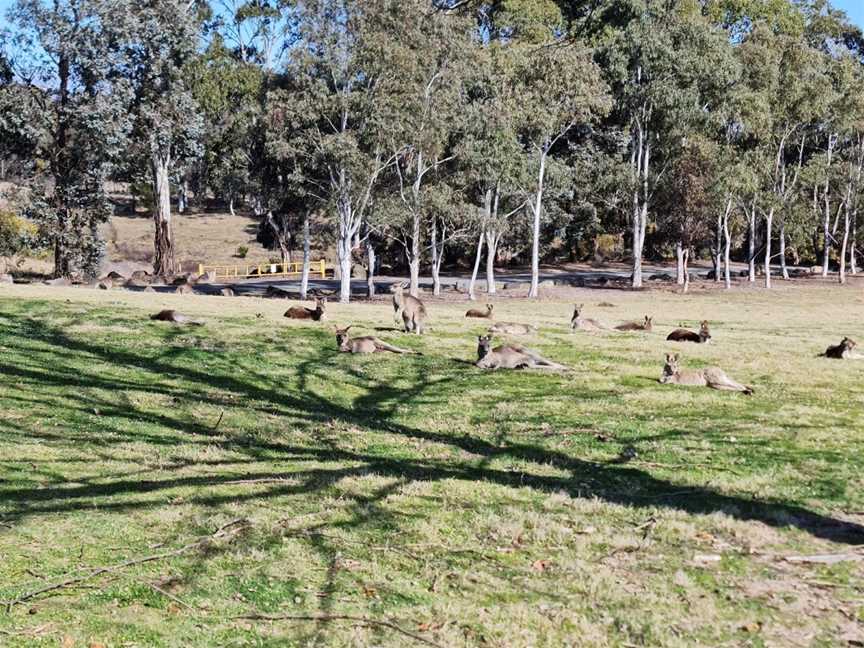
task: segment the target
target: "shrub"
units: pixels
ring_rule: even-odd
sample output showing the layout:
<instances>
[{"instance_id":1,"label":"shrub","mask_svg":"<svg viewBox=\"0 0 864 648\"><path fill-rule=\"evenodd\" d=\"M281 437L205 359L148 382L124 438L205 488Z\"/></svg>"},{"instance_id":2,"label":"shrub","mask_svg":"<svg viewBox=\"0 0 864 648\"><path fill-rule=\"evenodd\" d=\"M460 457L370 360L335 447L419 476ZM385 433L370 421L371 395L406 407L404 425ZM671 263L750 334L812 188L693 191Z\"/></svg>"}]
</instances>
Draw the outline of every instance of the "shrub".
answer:
<instances>
[{"instance_id":1,"label":"shrub","mask_svg":"<svg viewBox=\"0 0 864 648\"><path fill-rule=\"evenodd\" d=\"M248 246L244 246L240 245L242 246L238 246L235 256L238 258L245 259L248 254L249 250Z\"/></svg>"}]
</instances>

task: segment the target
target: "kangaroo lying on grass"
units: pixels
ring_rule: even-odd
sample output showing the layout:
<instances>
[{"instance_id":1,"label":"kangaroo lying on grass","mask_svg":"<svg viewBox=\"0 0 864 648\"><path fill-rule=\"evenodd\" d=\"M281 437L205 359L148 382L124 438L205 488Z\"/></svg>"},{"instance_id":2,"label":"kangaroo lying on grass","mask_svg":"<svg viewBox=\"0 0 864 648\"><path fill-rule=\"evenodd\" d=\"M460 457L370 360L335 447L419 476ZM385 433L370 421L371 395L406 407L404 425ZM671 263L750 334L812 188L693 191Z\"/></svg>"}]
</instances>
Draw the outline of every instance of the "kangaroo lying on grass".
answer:
<instances>
[{"instance_id":1,"label":"kangaroo lying on grass","mask_svg":"<svg viewBox=\"0 0 864 648\"><path fill-rule=\"evenodd\" d=\"M179 324L197 326L203 326L205 322L198 320L193 320L188 316L177 311L168 309L169 310L164 310L150 316L150 320L169 322Z\"/></svg>"},{"instance_id":2,"label":"kangaroo lying on grass","mask_svg":"<svg viewBox=\"0 0 864 648\"><path fill-rule=\"evenodd\" d=\"M483 318L490 319L493 317L493 313L494 305L490 304L486 304L486 310L472 309L467 311L465 315L466 318Z\"/></svg>"},{"instance_id":3,"label":"kangaroo lying on grass","mask_svg":"<svg viewBox=\"0 0 864 648\"><path fill-rule=\"evenodd\" d=\"M567 370L566 366L547 360L535 352L520 346L512 345L502 345L491 349L492 335L478 336L478 360L475 365L482 369L520 369Z\"/></svg>"},{"instance_id":4,"label":"kangaroo lying on grass","mask_svg":"<svg viewBox=\"0 0 864 648\"><path fill-rule=\"evenodd\" d=\"M646 315L643 323L635 322L629 322L623 323L615 327L615 330L622 331L644 331L648 332L652 331L652 326L653 318Z\"/></svg>"},{"instance_id":5,"label":"kangaroo lying on grass","mask_svg":"<svg viewBox=\"0 0 864 648\"><path fill-rule=\"evenodd\" d=\"M714 389L721 390L742 392L747 395L751 395L754 390L750 387L739 383L729 378L721 368L711 367L699 370L681 370L679 363L679 354L666 354L666 360L662 375L659 381L665 384L671 384L695 386L706 386Z\"/></svg>"},{"instance_id":6,"label":"kangaroo lying on grass","mask_svg":"<svg viewBox=\"0 0 864 648\"><path fill-rule=\"evenodd\" d=\"M401 354L410 354L423 355L418 352L404 349L388 344L380 340L376 337L370 336L351 338L347 334L352 325L341 329L337 328L335 331L337 344L340 352L355 353L366 353L389 352Z\"/></svg>"},{"instance_id":7,"label":"kangaroo lying on grass","mask_svg":"<svg viewBox=\"0 0 864 648\"><path fill-rule=\"evenodd\" d=\"M583 318L581 314L585 304L579 304L574 306L574 312L572 316L570 326L571 330L597 331L604 330L608 330L608 328L597 320L589 318Z\"/></svg>"},{"instance_id":8,"label":"kangaroo lying on grass","mask_svg":"<svg viewBox=\"0 0 864 648\"><path fill-rule=\"evenodd\" d=\"M427 312L425 306L421 300L413 296L404 294L404 289L406 284L396 284L393 289L393 298L394 314L398 324L400 312L405 332L413 332L417 334L422 334L425 327L425 321L427 317Z\"/></svg>"},{"instance_id":9,"label":"kangaroo lying on grass","mask_svg":"<svg viewBox=\"0 0 864 648\"><path fill-rule=\"evenodd\" d=\"M492 334L499 333L514 335L527 335L536 333L537 329L537 326L508 322L499 322L489 327L488 332Z\"/></svg>"},{"instance_id":10,"label":"kangaroo lying on grass","mask_svg":"<svg viewBox=\"0 0 864 648\"><path fill-rule=\"evenodd\" d=\"M294 306L290 308L284 313L284 317L292 319L306 320L310 319L317 322L327 320L325 309L326 299L315 299L316 306L315 309L299 306Z\"/></svg>"},{"instance_id":11,"label":"kangaroo lying on grass","mask_svg":"<svg viewBox=\"0 0 864 648\"><path fill-rule=\"evenodd\" d=\"M671 332L667 337L667 341L685 342L704 343L708 343L711 339L707 320L701 322L699 333L686 329L677 329Z\"/></svg>"},{"instance_id":12,"label":"kangaroo lying on grass","mask_svg":"<svg viewBox=\"0 0 864 648\"><path fill-rule=\"evenodd\" d=\"M830 346L820 357L824 357L833 359L852 360L860 360L864 359L864 355L855 351L857 343L848 337L844 337L840 344L834 346Z\"/></svg>"}]
</instances>

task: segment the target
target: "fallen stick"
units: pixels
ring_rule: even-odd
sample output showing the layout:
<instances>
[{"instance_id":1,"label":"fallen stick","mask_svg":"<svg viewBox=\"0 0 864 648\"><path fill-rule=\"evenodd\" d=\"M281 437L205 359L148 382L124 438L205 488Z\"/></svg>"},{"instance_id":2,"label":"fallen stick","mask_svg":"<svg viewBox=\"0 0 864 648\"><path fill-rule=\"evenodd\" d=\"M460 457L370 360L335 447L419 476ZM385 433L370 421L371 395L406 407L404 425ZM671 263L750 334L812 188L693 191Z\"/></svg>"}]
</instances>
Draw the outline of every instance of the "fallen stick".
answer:
<instances>
[{"instance_id":1,"label":"fallen stick","mask_svg":"<svg viewBox=\"0 0 864 648\"><path fill-rule=\"evenodd\" d=\"M87 581L101 575L118 571L136 565L155 561L177 556L203 546L212 540L223 536L228 529L241 525L241 529L250 523L244 518L238 518L220 527L212 534L199 539L175 550L150 555L121 562L114 565L92 568L90 572L79 576L66 579L25 593L14 599L2 602L6 609L7 614L11 612L12 608L17 605L23 603L43 594L61 589Z\"/></svg>"},{"instance_id":2,"label":"fallen stick","mask_svg":"<svg viewBox=\"0 0 864 648\"><path fill-rule=\"evenodd\" d=\"M322 614L318 615L275 615L252 614L236 616L231 618L237 620L290 621L309 621L320 622L343 621L351 621L367 625L387 628L421 643L438 648L443 648L440 644L408 631L394 623L359 616Z\"/></svg>"}]
</instances>

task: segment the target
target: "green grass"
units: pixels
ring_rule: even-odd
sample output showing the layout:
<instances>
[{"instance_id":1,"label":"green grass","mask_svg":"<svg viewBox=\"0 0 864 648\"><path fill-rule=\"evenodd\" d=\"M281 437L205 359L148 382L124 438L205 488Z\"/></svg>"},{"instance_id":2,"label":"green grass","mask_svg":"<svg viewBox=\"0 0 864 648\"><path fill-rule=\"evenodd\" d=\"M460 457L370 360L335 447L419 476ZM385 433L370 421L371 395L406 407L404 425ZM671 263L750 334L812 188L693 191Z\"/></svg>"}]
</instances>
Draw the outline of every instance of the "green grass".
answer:
<instances>
[{"instance_id":1,"label":"green grass","mask_svg":"<svg viewBox=\"0 0 864 648\"><path fill-rule=\"evenodd\" d=\"M4 602L94 568L179 549L240 518L245 521L181 554L116 570L0 610L0 646L232 646L407 646L421 643L389 627L348 620L248 620L246 615L349 616L384 621L441 646L589 646L844 645L864 624L862 561L820 565L787 562L784 556L861 552L864 541L864 365L823 360L815 355L844 335L864 337L864 308L856 290L833 288L682 295L604 291L578 294L591 315L611 323L654 313L654 334L569 334L567 303L499 302L499 318L540 324L540 334L522 342L575 369L571 373L481 372L471 365L481 324L463 319L464 305L432 304L432 330L423 339L373 328L393 326L389 304L333 306L333 321L424 352L423 356L337 354L330 328L281 320L284 303L249 299L202 298L11 287L0 293L0 597ZM664 351L680 350L686 367L720 365L733 377L757 388L754 397L658 384ZM710 319L715 345L678 347L664 341L669 328ZM145 316L160 307L177 306L208 321L201 329L151 323ZM614 458L628 444L639 451L636 460L620 465Z\"/></svg>"}]
</instances>

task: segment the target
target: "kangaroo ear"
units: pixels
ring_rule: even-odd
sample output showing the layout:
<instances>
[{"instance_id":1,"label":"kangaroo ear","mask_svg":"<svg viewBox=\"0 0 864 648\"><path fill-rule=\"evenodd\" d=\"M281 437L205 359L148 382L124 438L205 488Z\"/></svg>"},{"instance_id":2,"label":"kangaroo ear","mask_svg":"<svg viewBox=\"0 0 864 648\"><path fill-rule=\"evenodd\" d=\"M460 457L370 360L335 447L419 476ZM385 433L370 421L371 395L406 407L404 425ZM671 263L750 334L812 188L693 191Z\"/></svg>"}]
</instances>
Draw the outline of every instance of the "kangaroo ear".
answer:
<instances>
[{"instance_id":1,"label":"kangaroo ear","mask_svg":"<svg viewBox=\"0 0 864 648\"><path fill-rule=\"evenodd\" d=\"M680 354L676 353L673 356L673 360L677 362L680 358Z\"/></svg>"}]
</instances>

